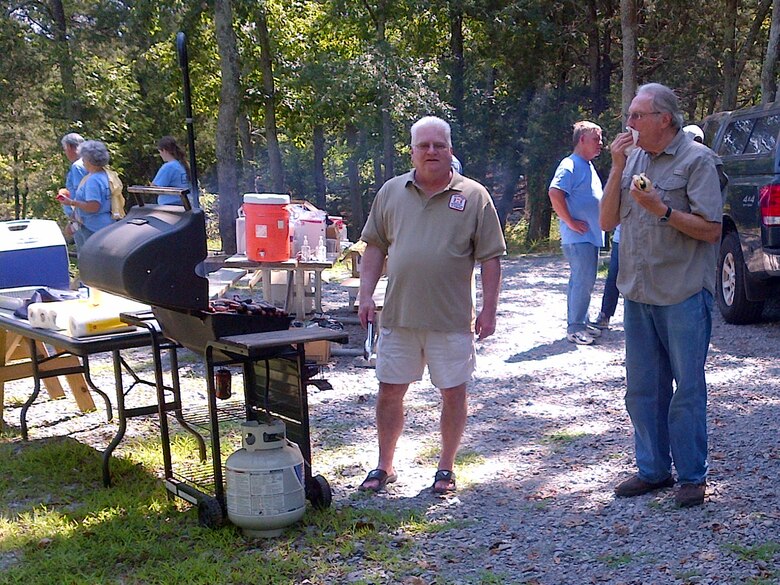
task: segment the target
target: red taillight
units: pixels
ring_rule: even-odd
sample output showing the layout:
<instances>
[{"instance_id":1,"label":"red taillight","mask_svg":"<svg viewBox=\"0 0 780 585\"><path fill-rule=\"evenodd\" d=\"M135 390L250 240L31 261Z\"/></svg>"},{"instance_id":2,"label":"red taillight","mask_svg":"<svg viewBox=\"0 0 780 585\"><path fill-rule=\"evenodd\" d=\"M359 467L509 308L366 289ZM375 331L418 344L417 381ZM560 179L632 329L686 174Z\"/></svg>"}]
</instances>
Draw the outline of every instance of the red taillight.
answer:
<instances>
[{"instance_id":1,"label":"red taillight","mask_svg":"<svg viewBox=\"0 0 780 585\"><path fill-rule=\"evenodd\" d=\"M766 226L776 226L780 225L780 185L776 184L772 184L761 187L759 204L762 221Z\"/></svg>"}]
</instances>

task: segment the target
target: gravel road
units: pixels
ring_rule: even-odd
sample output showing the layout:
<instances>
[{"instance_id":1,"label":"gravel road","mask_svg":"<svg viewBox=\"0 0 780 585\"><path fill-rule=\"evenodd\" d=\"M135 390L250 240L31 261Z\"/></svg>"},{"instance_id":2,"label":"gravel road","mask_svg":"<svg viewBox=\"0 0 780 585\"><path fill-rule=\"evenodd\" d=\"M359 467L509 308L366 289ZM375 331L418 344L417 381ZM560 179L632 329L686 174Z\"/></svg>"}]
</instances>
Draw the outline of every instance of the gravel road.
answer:
<instances>
[{"instance_id":1,"label":"gravel road","mask_svg":"<svg viewBox=\"0 0 780 585\"><path fill-rule=\"evenodd\" d=\"M770 306L761 324L739 327L725 324L716 309L707 372L709 386L710 472L706 503L700 508L678 510L670 490L631 499L614 499L613 485L634 471L631 425L624 408L624 340L621 301L612 326L594 346L576 346L565 341L565 296L568 268L560 255L506 259L497 333L478 347L478 371L470 389L470 414L459 460L457 495L441 498L430 493L436 461L439 397L428 379L413 386L407 398L407 419L396 462L399 480L378 496L355 493L359 483L375 464L377 452L373 420L376 386L373 370L356 367L351 356L336 357L323 371L333 390L309 389L314 471L327 477L334 492L334 506L415 511L442 525L442 531L414 536L413 554L426 574L421 580L407 580L404 575L389 575L387 583L428 583L438 576L452 583L563 584L639 584L780 583L780 513L775 482L780 478L780 449L777 438L780 397L780 368L775 361L780 333L780 310ZM70 399L57 401L39 400L30 411L31 438L68 434L103 449L115 430L114 424L105 424L102 410L81 416ZM194 357L181 365L187 400L203 400L202 364ZM6 422L17 425L19 404L30 384L17 381L6 386ZM325 306L334 316L349 316L346 291L334 284L325 286ZM136 418L127 425L130 436L156 432L151 422ZM110 387L108 360L97 360L92 371ZM361 348L364 337L358 327L349 324L350 347ZM354 580L364 579L356 560ZM591 308L596 313L602 280Z\"/></svg>"}]
</instances>

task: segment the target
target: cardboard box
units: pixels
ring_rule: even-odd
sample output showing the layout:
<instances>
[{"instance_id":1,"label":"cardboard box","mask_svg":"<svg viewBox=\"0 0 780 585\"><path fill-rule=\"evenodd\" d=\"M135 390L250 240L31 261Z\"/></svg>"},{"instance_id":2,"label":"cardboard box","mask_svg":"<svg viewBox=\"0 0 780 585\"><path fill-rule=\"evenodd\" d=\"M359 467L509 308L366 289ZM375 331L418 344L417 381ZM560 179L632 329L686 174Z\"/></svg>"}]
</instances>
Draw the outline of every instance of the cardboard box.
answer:
<instances>
[{"instance_id":1,"label":"cardboard box","mask_svg":"<svg viewBox=\"0 0 780 585\"><path fill-rule=\"evenodd\" d=\"M326 340L322 340L320 341L310 342L304 344L305 357L307 361L311 361L319 365L326 365L330 359L330 341Z\"/></svg>"}]
</instances>

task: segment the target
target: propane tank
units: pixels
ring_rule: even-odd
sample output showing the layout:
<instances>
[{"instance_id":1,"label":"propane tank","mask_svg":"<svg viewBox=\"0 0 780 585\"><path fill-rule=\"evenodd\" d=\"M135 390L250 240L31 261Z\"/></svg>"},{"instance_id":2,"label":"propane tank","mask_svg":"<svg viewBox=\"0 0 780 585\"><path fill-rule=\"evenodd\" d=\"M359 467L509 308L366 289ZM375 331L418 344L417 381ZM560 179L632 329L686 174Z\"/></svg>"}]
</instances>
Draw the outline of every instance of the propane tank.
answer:
<instances>
[{"instance_id":1,"label":"propane tank","mask_svg":"<svg viewBox=\"0 0 780 585\"><path fill-rule=\"evenodd\" d=\"M284 422L270 417L267 421L248 421L242 424L243 448L230 455L225 463L227 484L226 488L227 510L229 520L240 528L248 537L273 537L281 535L284 528L300 520L305 512L304 462L300 449L296 444L286 439L286 428Z\"/></svg>"}]
</instances>

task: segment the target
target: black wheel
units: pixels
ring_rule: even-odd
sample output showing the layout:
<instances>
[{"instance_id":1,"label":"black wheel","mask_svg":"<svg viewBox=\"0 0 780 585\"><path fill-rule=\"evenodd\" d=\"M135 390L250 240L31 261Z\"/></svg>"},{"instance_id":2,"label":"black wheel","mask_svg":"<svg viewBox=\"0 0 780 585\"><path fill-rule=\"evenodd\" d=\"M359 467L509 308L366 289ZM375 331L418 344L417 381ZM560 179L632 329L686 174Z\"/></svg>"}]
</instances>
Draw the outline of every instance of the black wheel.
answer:
<instances>
[{"instance_id":1,"label":"black wheel","mask_svg":"<svg viewBox=\"0 0 780 585\"><path fill-rule=\"evenodd\" d=\"M732 324L744 324L753 323L759 320L763 311L764 301L750 301L746 295L746 269L738 235L736 232L729 232L722 240L718 259L716 296L718 307L725 321Z\"/></svg>"},{"instance_id":2,"label":"black wheel","mask_svg":"<svg viewBox=\"0 0 780 585\"><path fill-rule=\"evenodd\" d=\"M317 475L312 477L310 482L307 482L306 489L306 496L314 508L319 509L325 509L331 506L332 500L332 492L329 484L325 478L321 475Z\"/></svg>"},{"instance_id":3,"label":"black wheel","mask_svg":"<svg viewBox=\"0 0 780 585\"><path fill-rule=\"evenodd\" d=\"M209 497L205 497L198 500L198 519L201 526L212 529L221 527L225 520L222 508L219 502L216 498Z\"/></svg>"}]
</instances>

